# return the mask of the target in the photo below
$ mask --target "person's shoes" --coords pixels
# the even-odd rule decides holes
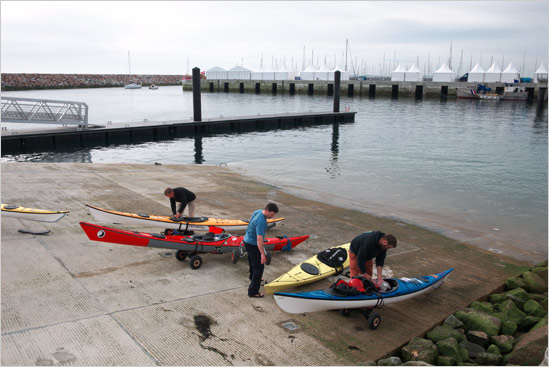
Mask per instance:
[[[252,296],[249,295],[250,298],[263,298],[264,296],[264,294],[260,292],[261,293],[258,293]]]

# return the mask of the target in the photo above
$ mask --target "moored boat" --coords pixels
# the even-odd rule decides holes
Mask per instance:
[[[217,254],[228,253],[233,253],[233,263],[236,263],[235,256],[241,256],[245,254],[245,248],[243,245],[243,236],[236,236],[224,233],[214,233],[210,232],[204,235],[195,235],[191,236],[175,234],[170,235],[130,231],[112,228],[84,222],[79,222],[82,228],[90,240],[111,243],[143,247],[160,248],[177,250],[176,258],[181,261],[190,256],[192,269],[196,269],[202,265],[202,259],[196,254],[203,253],[213,253]],[[289,237],[282,237],[266,238],[264,244],[264,248],[268,251],[276,252],[281,251],[289,251],[310,237],[306,235],[305,236]]]
[[[8,217],[28,220],[46,222],[56,222],[63,218],[64,216],[68,215],[69,211],[57,211],[38,209],[22,207],[14,205],[1,204],[1,213],[3,217]]]
[[[524,101],[528,99],[528,92],[527,92],[525,87],[511,84],[506,84],[503,94],[502,99],[506,101],[513,100]]]
[[[399,302],[418,296],[441,286],[453,270],[453,267],[443,272],[435,274],[412,278],[388,278],[383,280],[388,284],[388,288],[384,292],[376,291],[367,291],[352,295],[342,293],[337,287],[333,287],[327,290],[320,290],[307,292],[295,293],[275,292],[274,297],[277,304],[283,311],[290,313],[301,313],[325,311],[337,309],[357,309],[379,307],[380,304],[387,304]]]
[[[498,94],[492,92],[492,89],[481,84],[478,84],[476,88],[457,88],[457,99],[476,99],[483,100],[498,101],[502,100],[502,95]]]
[[[326,250],[315,255],[295,266],[287,272],[272,281],[269,281],[264,287],[266,295],[272,293],[318,281],[332,275],[342,272],[349,264],[348,252],[350,243],[347,243],[338,247]]]
[[[96,220],[109,223],[116,224],[141,225],[146,226],[193,231],[209,231],[211,227],[216,227],[231,231],[240,230],[246,230],[249,221],[232,219],[225,219],[206,217],[186,217],[176,218],[172,217],[143,214],[136,214],[109,210],[96,207],[86,204],[90,213]],[[274,219],[268,219],[268,228],[272,228],[280,221],[286,218],[276,218]]]

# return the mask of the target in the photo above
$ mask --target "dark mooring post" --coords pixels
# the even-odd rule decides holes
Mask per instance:
[[[192,79],[193,101],[194,121],[201,121],[201,101],[200,78],[200,68],[196,67],[192,69]]]
[[[335,71],[334,76],[334,91],[333,108],[333,112],[340,112],[340,88],[341,72],[339,71]]]

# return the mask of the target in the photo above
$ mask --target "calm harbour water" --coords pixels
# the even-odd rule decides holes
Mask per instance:
[[[358,112],[354,123],[252,133],[205,136],[198,139],[181,139],[132,145],[121,145],[66,152],[51,152],[2,157],[2,161],[129,163],[226,164],[230,168],[305,197],[395,218],[435,229],[449,236],[522,259],[537,262],[547,258],[547,110],[525,102],[502,102],[459,100],[435,100],[346,98],[341,97],[341,111],[346,107]],[[126,90],[122,88],[7,92],[2,95],[80,101],[86,102],[90,109],[90,123],[142,121],[162,121],[192,118],[192,92],[182,92],[181,87],[160,87],[159,90]],[[316,96],[261,95],[230,93],[202,93],[202,118],[293,112],[328,111],[332,109],[332,98]],[[17,124],[2,124],[10,130],[22,130]]]

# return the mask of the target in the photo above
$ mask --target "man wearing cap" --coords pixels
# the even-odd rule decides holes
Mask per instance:
[[[351,277],[363,276],[373,281],[373,260],[375,257],[377,270],[377,281],[374,283],[379,287],[383,281],[382,270],[386,256],[386,250],[397,247],[397,240],[393,235],[384,233],[379,231],[370,231],[361,234],[354,238],[351,242],[349,250],[350,272]]]

